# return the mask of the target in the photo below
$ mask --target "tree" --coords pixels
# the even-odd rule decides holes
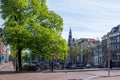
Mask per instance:
[[[53,49],[51,45],[52,42],[55,42],[54,50],[57,56],[61,58],[63,58],[63,55],[66,55],[67,51],[67,47],[66,42],[61,36],[61,33],[63,29],[62,24],[63,26],[63,21],[61,17],[57,14],[52,11],[49,11],[46,4],[46,0],[0,0],[1,6],[1,10],[2,18],[5,20],[3,32],[3,38],[6,43],[12,46],[14,46],[17,51],[18,57],[19,66],[18,64],[19,71],[22,67],[21,60],[21,53],[23,49],[30,49],[31,51],[41,55],[41,56],[45,57],[50,58],[50,53]]]
[[[75,58],[79,53],[79,46],[75,45],[74,45],[70,47],[72,48],[71,49],[72,55],[71,53],[72,63],[75,63]]]
[[[28,44],[29,47],[33,54],[34,53],[39,54],[43,57],[47,58],[51,58],[50,53],[54,51],[57,57],[58,56],[60,58],[64,58],[63,54],[64,55],[66,55],[67,51],[66,53],[67,49],[66,41],[59,35],[61,34],[59,34],[55,31],[52,30],[52,29],[41,27],[34,27],[35,32],[34,36],[31,36],[31,41],[29,42],[32,42],[30,45]],[[54,42],[54,46],[52,46],[52,42]]]
[[[23,45],[28,41],[26,40],[30,35],[29,31],[27,31],[25,27],[27,22],[26,18],[27,19],[25,12],[24,14],[24,10],[27,5],[26,2],[27,4],[26,0],[21,0],[23,1],[19,0],[8,0],[10,1],[6,0],[1,0],[1,8],[2,18],[5,20],[3,34],[3,39],[8,43],[6,44],[11,44],[9,45],[14,46],[17,51],[18,55],[19,68],[20,70],[22,66],[21,61],[21,53],[22,49],[26,47],[26,45]]]
[[[87,55],[89,51],[88,45],[85,43],[84,42],[81,46],[83,47],[81,47],[82,49],[82,53],[83,61],[83,65],[85,65],[87,61]]]
[[[12,47],[10,53],[11,53],[9,57],[9,60],[13,60],[11,61],[16,60],[16,54],[17,52],[15,51],[17,50]]]
[[[83,45],[83,55],[85,55],[85,57],[88,53],[89,49],[88,50],[88,45]]]

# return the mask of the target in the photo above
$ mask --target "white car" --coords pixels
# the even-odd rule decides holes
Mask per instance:
[[[92,65],[88,64],[87,63],[86,68],[90,68],[91,66]]]

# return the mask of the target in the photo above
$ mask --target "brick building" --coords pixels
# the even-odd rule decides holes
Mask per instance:
[[[4,62],[8,61],[9,55],[8,49],[7,48],[2,39],[1,37],[0,40],[0,62]],[[2,31],[2,28],[0,28],[0,31]]]

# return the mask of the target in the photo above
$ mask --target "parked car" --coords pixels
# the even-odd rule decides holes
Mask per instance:
[[[84,69],[84,68],[83,64],[76,64],[75,70],[76,69]]]
[[[33,62],[25,63],[23,65],[23,69],[29,71],[41,71],[46,67],[43,67],[43,64],[35,61],[31,61]]]
[[[29,65],[29,66],[28,70],[33,71],[42,71],[42,68],[41,64],[40,64],[37,62],[31,62]]]
[[[69,64],[64,64],[64,69],[70,69],[71,64],[67,63]]]
[[[86,68],[91,68],[91,65],[88,63],[86,66]]]
[[[70,65],[70,69],[75,69],[76,65],[74,64],[72,65]]]

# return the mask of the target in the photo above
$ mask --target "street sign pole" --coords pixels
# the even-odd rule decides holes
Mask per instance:
[[[54,52],[51,53],[52,59],[51,70],[53,73],[54,65],[54,56],[55,56]]]
[[[110,76],[110,41],[109,37],[110,39],[109,35],[110,35],[108,32],[107,37],[107,48],[108,52],[107,50],[108,54],[108,76]]]

